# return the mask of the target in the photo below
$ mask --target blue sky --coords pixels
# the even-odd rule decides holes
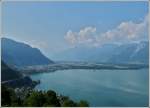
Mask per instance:
[[[131,42],[135,41],[139,41],[143,39],[147,39],[147,32],[148,34],[147,25],[148,2],[4,2],[2,8],[2,16],[3,30],[4,36],[20,41],[27,43],[34,47],[38,47],[45,54],[50,57],[53,54],[62,51],[71,47],[83,45],[94,46],[100,46],[101,44],[118,42],[122,43],[131,41]]]

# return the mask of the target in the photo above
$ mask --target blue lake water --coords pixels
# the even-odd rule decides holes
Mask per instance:
[[[76,101],[82,100],[80,99],[87,100],[90,104],[90,106],[136,106],[148,106],[148,102],[149,80],[149,76],[148,69],[132,70],[83,70],[77,69],[79,70],[61,70],[54,72],[47,73],[43,73],[31,75],[32,80],[39,80],[42,82],[38,85],[37,85],[35,89],[42,90],[47,90],[51,89],[55,91],[59,94],[65,95]]]

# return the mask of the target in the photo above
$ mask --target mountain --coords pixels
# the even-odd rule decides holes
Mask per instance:
[[[1,63],[1,81],[5,81],[10,80],[17,79],[22,77],[22,74],[20,72],[13,70],[6,65],[2,60]]]
[[[100,47],[92,47],[80,46],[68,49],[64,51],[53,55],[52,57],[54,60],[67,61],[79,61],[94,62],[104,62],[108,60],[108,55],[109,57],[112,52],[113,52],[113,48],[114,49],[119,45],[111,44],[106,44],[108,45],[104,45]]]
[[[116,49],[115,50],[116,53],[112,55],[112,56],[109,60],[109,62],[116,63],[143,63],[148,64],[149,60],[149,43],[145,41],[143,41],[139,43],[129,44],[122,45]]]
[[[12,65],[12,64],[16,66],[22,67],[25,66],[38,65],[42,65],[49,64],[53,63],[53,61],[44,56],[39,49],[35,48],[33,48],[30,46],[24,43],[18,42],[15,41],[7,38],[2,38],[1,41],[2,45],[1,43],[2,51],[2,58],[4,61],[6,63],[10,65]]]
[[[71,48],[69,49],[54,55],[52,58],[55,60],[68,61],[78,61],[95,62],[112,63],[143,63],[148,64],[149,54],[149,43],[146,41],[141,41],[143,42],[135,43],[131,43],[119,45],[115,44],[106,44],[99,47],[80,47]]]

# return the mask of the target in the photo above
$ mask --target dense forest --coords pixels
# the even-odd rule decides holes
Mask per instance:
[[[1,90],[2,97],[1,98],[2,106],[5,107],[14,107],[20,106],[20,107],[24,106],[33,107],[87,107],[89,106],[88,102],[87,102],[83,100],[78,101],[80,102],[75,102],[68,97],[66,96],[59,95],[54,91],[50,90],[46,91],[38,91],[28,88],[17,89],[13,89],[9,87],[2,85]]]

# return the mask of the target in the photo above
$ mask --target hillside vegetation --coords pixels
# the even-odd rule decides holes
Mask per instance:
[[[89,105],[86,101],[82,100],[78,102],[75,102],[68,97],[56,94],[56,92],[51,90],[46,91],[48,92],[43,91],[39,91],[23,89],[15,89],[15,90],[11,88],[4,86],[2,86],[2,106],[5,107],[11,107],[9,106],[14,107],[15,105],[15,107],[19,106],[22,107],[20,106],[33,107],[88,107]]]

